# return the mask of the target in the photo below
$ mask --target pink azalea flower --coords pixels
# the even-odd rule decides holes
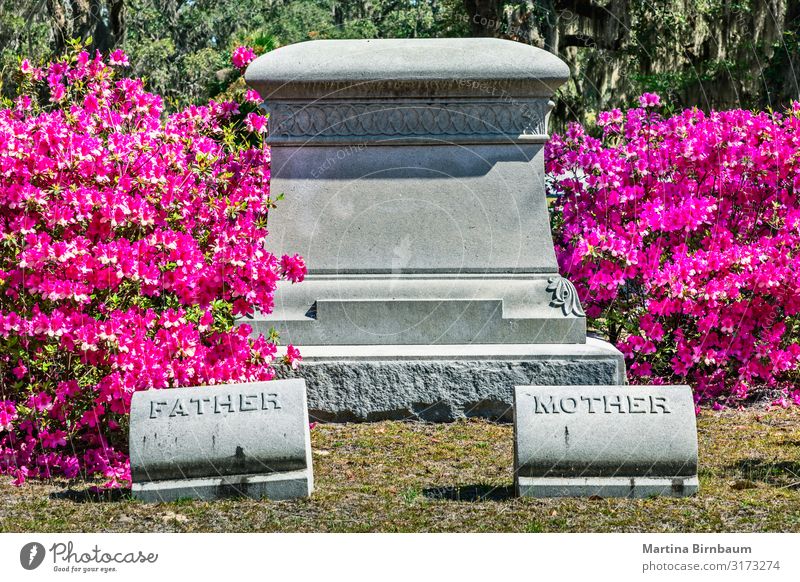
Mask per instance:
[[[245,94],[245,101],[247,102],[259,104],[263,101],[260,95],[256,90],[248,89]]]
[[[304,260],[300,255],[295,254],[294,256],[283,255],[281,259],[281,272],[284,277],[294,283],[303,281],[306,274],[307,270]]]
[[[55,449],[59,447],[67,445],[66,432],[60,430],[56,430],[52,432],[40,432],[39,437],[43,447]]]
[[[266,131],[267,119],[265,116],[259,115],[253,112],[251,112],[246,116],[245,121],[245,125],[248,131],[256,133],[261,133]]]
[[[26,376],[28,370],[27,368],[22,361],[23,360],[18,360],[18,365],[12,369],[12,372],[17,379],[20,380]]]
[[[15,486],[20,486],[24,484],[30,472],[29,468],[26,466],[22,466],[11,472],[16,478],[12,481]]]
[[[293,369],[297,369],[299,366],[302,359],[300,352],[293,345],[289,344],[287,347],[287,352],[284,358],[284,362],[288,365]]]
[[[80,464],[78,458],[73,456],[69,456],[63,458],[61,462],[61,468],[62,472],[67,479],[72,479],[78,476],[80,469]]]
[[[66,88],[61,84],[57,84],[51,87],[50,102],[57,103],[63,100],[66,94]]]
[[[642,108],[654,108],[660,106],[660,98],[657,94],[653,93],[644,93],[638,98],[639,103]]]
[[[26,403],[28,407],[39,412],[45,411],[50,409],[52,405],[52,398],[47,392],[40,392],[30,396],[27,400]]]
[[[31,109],[32,103],[31,97],[27,95],[20,95],[15,101],[15,108],[21,112],[28,111]]]
[[[8,401],[0,401],[0,431],[10,431],[13,427],[13,422],[18,418],[15,403]]]
[[[240,69],[246,68],[256,57],[256,55],[252,48],[245,46],[239,46],[232,52],[232,62],[234,66]]]
[[[129,66],[129,60],[127,54],[121,49],[115,49],[109,56],[109,64],[113,66]]]

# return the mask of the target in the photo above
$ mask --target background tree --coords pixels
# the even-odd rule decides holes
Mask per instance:
[[[15,74],[18,68],[20,56],[43,57],[50,53],[51,48],[47,42],[51,33],[51,27],[46,8],[46,0],[0,0],[0,95],[4,97],[12,96],[16,94]]]
[[[124,0],[47,0],[46,5],[52,28],[52,42],[54,54],[62,54],[67,47],[69,39],[78,39],[85,42],[91,39],[90,48],[105,52],[111,50],[123,41],[125,29],[125,9]]]
[[[800,30],[800,1],[796,0],[568,0],[527,0],[523,2],[504,2],[496,0],[462,0],[473,35],[508,38],[545,48],[563,58],[572,68],[571,82],[562,90],[556,115],[559,120],[591,120],[599,109],[631,105],[638,95],[647,91],[658,91],[677,107],[698,106],[702,108],[763,107],[781,108],[799,95],[800,54],[798,50],[798,34]]]
[[[225,90],[233,76],[227,65],[232,47],[245,41],[263,52],[283,44],[322,38],[413,38],[452,36],[495,36],[539,46],[559,55],[571,66],[571,81],[561,92],[554,118],[556,129],[568,120],[591,121],[600,109],[630,105],[641,92],[658,91],[677,107],[725,108],[736,107],[779,108],[800,95],[800,0],[529,0],[509,2],[501,0],[238,0],[234,2],[199,0],[0,0],[0,88],[6,97],[14,93],[14,72],[21,54],[41,60],[62,52],[67,38],[92,38],[92,48],[103,50],[121,46],[130,54],[133,74],[145,76],[151,88],[166,97],[169,109],[205,100]]]

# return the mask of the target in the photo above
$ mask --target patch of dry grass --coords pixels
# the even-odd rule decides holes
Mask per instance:
[[[285,502],[226,500],[213,503],[191,501],[148,505],[123,497],[102,501],[88,495],[86,483],[30,484],[18,489],[6,482],[0,485],[0,531],[75,532],[115,531],[122,532],[376,531],[627,532],[800,531],[800,410],[769,412],[753,410],[702,414],[698,419],[701,493],[693,498],[611,499],[519,499],[512,497],[512,426],[472,420],[448,424],[385,422],[369,424],[319,425],[312,432],[316,491],[311,499]]]

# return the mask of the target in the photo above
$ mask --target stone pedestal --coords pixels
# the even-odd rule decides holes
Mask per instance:
[[[446,420],[475,414],[495,418],[506,416],[515,384],[564,384],[623,383],[624,366],[621,354],[606,343],[586,340],[585,317],[572,284],[558,275],[544,191],[543,149],[552,92],[568,78],[568,66],[549,53],[523,44],[495,39],[313,41],[284,47],[260,57],[248,69],[245,80],[261,94],[270,117],[268,140],[272,149],[272,193],[286,195],[270,218],[269,249],[276,254],[301,253],[310,270],[304,283],[279,285],[273,313],[249,320],[256,334],[278,329],[282,342],[298,345],[305,359],[300,374],[307,380],[312,416],[330,420],[363,420],[412,417]],[[500,384],[490,388],[490,377]]]

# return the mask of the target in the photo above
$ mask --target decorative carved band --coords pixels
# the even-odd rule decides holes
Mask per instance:
[[[574,286],[568,279],[561,277],[552,277],[547,280],[549,284],[546,290],[553,294],[550,304],[553,307],[560,307],[566,317],[572,315],[579,317],[585,317],[585,313],[582,307],[576,290]]]
[[[546,120],[552,104],[544,99],[519,101],[464,101],[442,102],[438,101],[332,102],[299,103],[287,102],[274,102],[266,104],[270,115],[270,141],[275,143],[300,141],[304,143],[335,140],[350,141],[357,140],[362,141],[400,138],[490,142],[529,141],[546,141]]]

